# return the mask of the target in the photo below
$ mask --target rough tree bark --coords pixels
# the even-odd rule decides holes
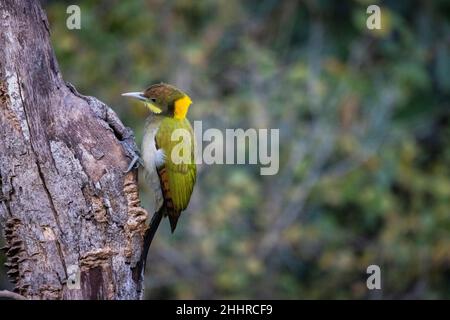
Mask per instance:
[[[8,274],[15,285],[15,291],[29,299],[142,299],[142,269],[139,262],[146,225],[147,212],[140,206],[135,173],[123,174],[130,160],[122,144],[134,145],[134,139],[130,130],[124,127],[114,112],[97,99],[80,95],[72,86],[64,82],[50,44],[48,22],[38,0],[0,0],[0,219],[5,237]]]

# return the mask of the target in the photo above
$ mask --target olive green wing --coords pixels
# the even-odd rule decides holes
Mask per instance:
[[[194,136],[192,127],[187,119],[181,120],[167,118],[162,121],[156,135],[156,145],[164,150],[165,156],[164,166],[159,169],[161,181],[164,197],[166,201],[167,213],[171,221],[172,231],[175,229],[176,223],[182,210],[186,209],[189,203],[196,179],[196,167],[194,159]],[[181,137],[178,140],[172,141],[172,133],[178,129],[182,129]],[[176,163],[175,157],[179,154],[185,161],[181,163]]]

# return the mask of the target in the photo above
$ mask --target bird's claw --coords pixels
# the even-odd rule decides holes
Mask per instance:
[[[144,166],[144,164],[139,152],[139,151],[134,142],[134,140],[130,140],[126,139],[128,140],[121,141],[121,143],[128,156],[132,159],[128,167],[124,173],[127,173],[134,169],[139,167],[139,165]]]
[[[133,158],[128,167],[124,173],[127,173],[131,171],[135,166],[136,168],[136,169],[140,166],[138,165],[144,166],[142,158],[136,153]]]

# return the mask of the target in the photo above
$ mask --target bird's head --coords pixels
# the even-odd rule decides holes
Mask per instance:
[[[155,114],[176,118],[181,120],[185,118],[188,110],[192,102],[189,96],[179,89],[171,85],[163,83],[158,84],[154,84],[142,92],[133,92],[123,93],[122,96],[130,97],[144,102],[151,112]]]

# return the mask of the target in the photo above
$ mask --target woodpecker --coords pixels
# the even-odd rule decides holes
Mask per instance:
[[[152,85],[142,92],[133,92],[123,93],[122,96],[133,98],[142,101],[151,112],[146,121],[141,150],[142,158],[136,153],[126,172],[132,170],[136,163],[143,164],[146,182],[150,188],[152,198],[151,202],[154,206],[153,210],[169,218],[172,234],[175,229],[181,212],[187,208],[196,180],[196,167],[194,159],[194,135],[192,127],[186,116],[192,102],[190,97],[178,88],[168,84],[162,83]],[[172,157],[172,151],[180,141],[172,137],[173,132],[178,129],[184,129],[189,139],[188,153],[187,158],[191,161],[175,161]]]

